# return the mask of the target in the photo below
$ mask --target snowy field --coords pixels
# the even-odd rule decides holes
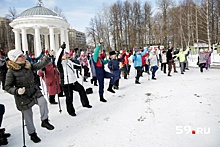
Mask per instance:
[[[88,96],[90,104],[94,107],[90,109],[82,107],[80,102],[78,93],[74,92],[74,104],[77,116],[73,117],[67,114],[65,104],[65,97],[60,98],[62,108],[62,112],[60,115],[58,105],[49,105],[50,115],[50,122],[55,126],[55,130],[49,131],[39,125],[41,124],[38,106],[33,107],[35,127],[36,127],[38,136],[41,138],[41,142],[36,144],[31,141],[25,128],[26,147],[219,147],[220,145],[220,90],[220,69],[212,68],[203,72],[205,73],[200,73],[194,62],[190,63],[190,70],[183,75],[180,74],[179,68],[177,69],[179,73],[172,73],[172,77],[168,77],[159,70],[156,74],[157,81],[148,80],[146,72],[140,80],[141,85],[134,85],[134,69],[132,68],[129,80],[121,79],[119,88],[114,95],[106,91],[109,80],[105,80],[105,91],[104,95],[108,102],[106,103],[99,102],[98,87],[93,87],[94,93]],[[9,139],[8,147],[23,147],[22,132],[22,126],[21,113],[16,109],[13,96],[0,90],[1,103],[5,104],[6,110],[2,126],[12,135]],[[91,82],[83,83],[86,88],[91,87]],[[219,56],[215,56],[215,61],[220,61]]]

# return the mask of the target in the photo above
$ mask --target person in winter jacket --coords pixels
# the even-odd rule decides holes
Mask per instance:
[[[205,68],[206,64],[206,63],[208,56],[205,54],[203,49],[200,49],[199,52],[198,63],[200,68],[200,72],[203,72],[203,68]]]
[[[166,52],[167,51],[163,50],[161,56],[161,71],[163,71],[166,75],[166,67],[167,61]]]
[[[155,75],[155,74],[158,69],[158,63],[159,65],[158,60],[159,60],[156,54],[156,51],[155,50],[151,50],[151,53],[149,57],[150,64],[152,73],[152,80],[156,80]]]
[[[132,58],[134,64],[134,68],[138,71],[137,72],[135,79],[135,84],[140,84],[139,79],[142,74],[142,56],[143,56],[147,53],[148,49],[148,48],[147,46],[143,52],[140,51],[140,49],[135,49],[135,50],[134,54]]]
[[[66,104],[67,112],[72,116],[76,116],[75,110],[73,106],[73,91],[77,91],[79,93],[81,102],[83,106],[83,107],[92,108],[92,107],[89,103],[89,101],[86,92],[84,88],[77,80],[74,69],[74,65],[77,65],[68,58],[70,58],[68,54],[69,53],[67,53],[63,55],[64,51],[67,45],[63,44],[57,53],[55,62],[57,66],[58,70],[60,74],[61,85],[65,94],[66,98]]]
[[[207,58],[206,61],[206,65],[205,66],[206,70],[210,67],[211,61],[211,55],[213,52],[213,47],[210,52],[208,49],[205,49],[205,52],[203,53],[205,53]]]
[[[51,62],[46,66],[40,70],[39,69],[38,75],[45,81],[47,89],[47,91],[49,95],[49,100],[50,104],[58,104],[55,100],[55,96],[56,94],[60,94],[61,92],[60,83],[60,79],[58,71],[54,63],[54,61]],[[55,60],[53,57],[52,60]]]
[[[2,104],[0,104],[0,146],[3,145],[7,145],[8,143],[8,139],[6,139],[12,135],[10,133],[6,133],[5,130],[6,129],[1,127],[4,113],[5,113],[5,106]]]
[[[116,58],[116,52],[114,51],[112,51],[108,54],[110,55],[110,59],[111,59],[108,63],[108,67],[112,74],[114,74],[115,79],[114,77],[115,82],[114,80],[114,84],[113,88],[118,90],[119,88],[119,82],[121,74],[121,71],[119,67],[119,63],[124,60],[124,58],[126,54],[124,53],[122,57],[117,59]]]
[[[180,66],[181,74],[185,74],[183,72],[185,71],[184,66],[184,65],[186,58],[186,54],[188,53],[189,49],[190,48],[186,49],[185,51],[182,49],[181,48],[179,52],[176,56],[178,59],[179,57]]]
[[[82,75],[82,71],[81,67],[80,62],[78,59],[80,56],[78,52],[78,48],[75,48],[71,58],[70,60],[75,63],[74,65],[74,69],[76,69],[77,78],[79,78],[79,74]]]
[[[173,56],[173,48],[169,48],[166,54],[168,66],[168,76],[171,76],[172,67],[172,65],[174,69],[174,73],[177,73],[176,66],[174,60],[175,57],[176,59],[176,56]]]
[[[36,58],[34,54],[30,54],[29,56],[28,51],[26,51],[26,58],[31,64],[35,64],[38,63],[43,56],[43,52],[42,50],[41,54],[37,57]],[[40,78],[37,73],[39,71],[33,70],[34,76],[34,80],[36,85],[40,87],[41,86],[40,82]]]
[[[80,57],[76,60],[79,60],[81,64],[83,69],[84,69],[84,74],[83,81],[86,82],[88,82],[86,80],[88,77],[89,68],[88,67],[88,61],[87,57],[84,52],[85,51],[82,51]]]
[[[94,84],[94,86],[98,86],[97,83],[97,79],[96,72],[95,65],[92,55],[89,60],[91,71],[92,75],[91,84],[95,83]]]
[[[39,62],[35,64],[31,64],[26,58],[22,51],[18,49],[13,49],[8,52],[8,56],[10,60],[7,63],[8,70],[6,75],[5,90],[9,93],[13,95],[14,95],[16,105],[18,110],[22,112],[26,124],[27,130],[31,140],[36,143],[41,141],[41,140],[37,135],[36,130],[34,126],[33,117],[32,107],[36,104],[39,106],[40,110],[41,119],[42,121],[41,126],[48,129],[49,130],[53,130],[54,126],[49,123],[48,116],[49,111],[48,108],[47,102],[40,90],[38,86],[35,85],[34,81],[34,77],[33,70],[38,70],[44,67],[50,62],[51,58],[55,53],[54,51],[51,51],[49,55],[44,57],[41,62]]]
[[[99,91],[100,101],[103,102],[107,102],[107,100],[105,100],[103,95],[104,91],[104,78],[109,78],[110,80],[109,86],[107,90],[108,91],[114,93],[116,92],[112,89],[113,87],[113,86],[115,79],[114,81],[114,76],[113,74],[106,71],[105,72],[104,65],[106,64],[110,61],[108,60],[104,60],[105,56],[105,53],[104,52],[100,52],[101,48],[101,43],[95,48],[94,52],[93,59],[96,71],[96,75],[98,80],[99,86]]]
[[[0,84],[2,84],[2,90],[5,90],[5,81],[7,70],[6,60],[5,53],[2,49],[0,52],[0,79],[1,83]]]

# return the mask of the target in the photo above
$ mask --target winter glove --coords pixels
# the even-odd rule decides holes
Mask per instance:
[[[19,95],[23,95],[25,92],[25,87],[21,88],[20,89],[19,87],[18,92]]]
[[[65,41],[61,46],[62,49],[65,49],[66,47]]]
[[[49,57],[51,57],[55,56],[55,51],[51,50],[49,53]]]

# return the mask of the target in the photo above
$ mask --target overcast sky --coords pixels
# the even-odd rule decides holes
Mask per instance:
[[[75,29],[79,31],[85,32],[85,28],[89,26],[89,23],[91,19],[92,18],[99,12],[99,8],[101,11],[103,7],[103,5],[108,6],[113,3],[117,1],[117,0],[67,0],[42,0],[45,7],[51,9],[52,9],[56,6],[58,6],[61,10],[62,8],[63,13],[67,19],[71,26],[71,28]],[[15,8],[19,14],[25,10],[36,6],[38,2],[38,0],[0,0],[0,17],[5,17],[5,16],[8,12],[9,7],[15,7]],[[154,3],[150,0],[146,0],[144,1],[149,1],[149,3]],[[135,0],[130,0],[131,2]],[[139,1],[143,1],[145,0],[141,0]]]

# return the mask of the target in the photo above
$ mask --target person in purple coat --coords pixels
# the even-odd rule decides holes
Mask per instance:
[[[206,70],[210,67],[211,61],[211,55],[213,52],[213,47],[210,52],[208,49],[205,49],[205,52],[204,52],[207,58],[206,59],[206,65],[205,66]]]
[[[124,55],[122,57],[117,59],[116,57],[116,53],[115,51],[111,51],[109,54],[110,55],[110,59],[111,59],[108,63],[108,67],[110,70],[113,75],[114,73],[115,78],[114,80],[114,84],[113,88],[115,89],[119,89],[119,81],[121,73],[121,71],[119,67],[119,63],[123,61],[126,54],[122,54]]]

